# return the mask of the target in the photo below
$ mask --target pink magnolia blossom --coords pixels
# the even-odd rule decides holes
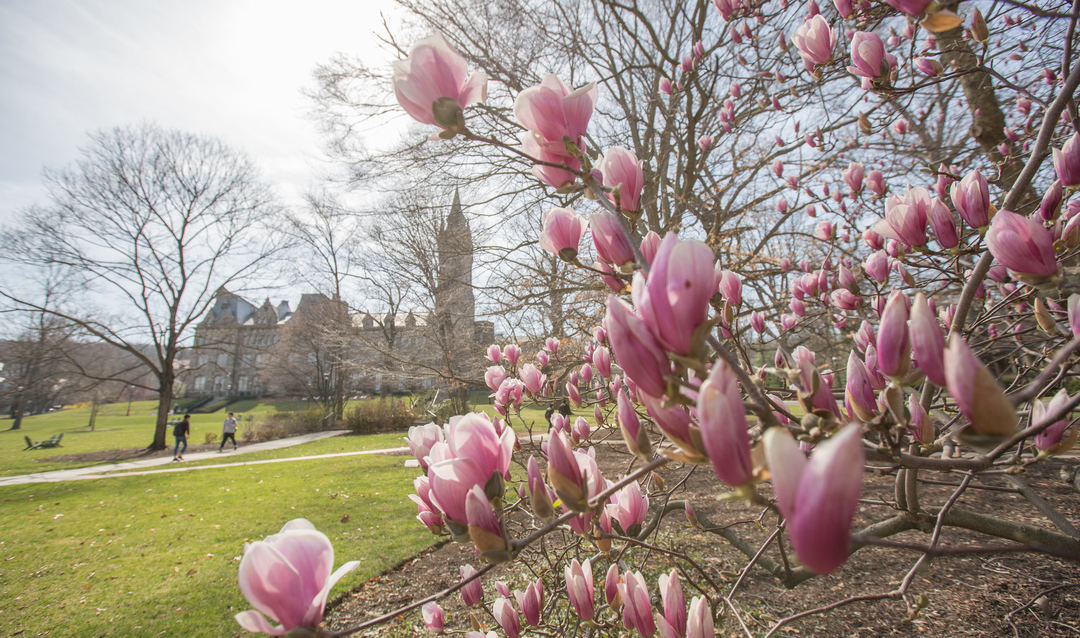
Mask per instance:
[[[392,82],[396,98],[409,115],[420,122],[455,130],[464,126],[462,111],[468,104],[486,101],[487,79],[483,73],[468,74],[466,61],[446,40],[440,32],[414,43],[407,59],[394,61]]]
[[[444,610],[435,602],[429,602],[422,607],[422,617],[427,631],[433,633],[442,633],[444,628],[445,616]]]
[[[634,480],[613,495],[614,503],[605,506],[608,514],[619,523],[622,530],[628,534],[636,534],[630,530],[644,522],[648,513],[649,503],[648,497],[642,494],[639,484]]]
[[[703,460],[704,452],[700,443],[700,437],[697,433],[690,416],[685,409],[676,405],[666,406],[661,399],[645,394],[640,397],[646,408],[648,413],[668,438],[680,448],[685,455],[695,460]]]
[[[742,283],[740,277],[734,272],[725,269],[721,271],[722,277],[719,286],[719,291],[725,301],[733,305],[741,305],[743,300],[742,297]]]
[[[624,390],[617,393],[617,414],[619,425],[625,441],[630,452],[646,460],[652,459],[652,448],[648,430],[642,426],[633,404]]]
[[[644,183],[644,175],[641,161],[630,151],[622,147],[615,146],[609,149],[596,163],[596,167],[603,175],[603,185],[610,188],[619,187],[619,204],[622,210],[631,211],[637,211]],[[616,202],[615,193],[605,193],[612,202]]]
[[[622,293],[627,287],[626,282],[616,276],[614,269],[606,263],[598,261],[593,263],[593,267],[602,273],[600,277],[613,293],[618,294]]]
[[[821,15],[816,15],[806,20],[797,30],[792,37],[792,41],[798,49],[807,70],[813,73],[816,65],[825,65],[831,60],[836,37],[828,23]]]
[[[849,72],[857,76],[869,79],[878,79],[887,77],[896,65],[896,59],[893,55],[886,53],[884,45],[877,33],[858,31],[852,38],[850,49],[852,65],[847,67]]]
[[[931,204],[928,191],[923,188],[919,187],[909,190],[903,199],[896,196],[890,196],[885,203],[885,219],[875,223],[874,230],[884,236],[902,243],[907,248],[924,245],[928,240],[926,230]]]
[[[493,392],[497,392],[502,383],[507,377],[507,371],[501,366],[490,366],[485,373],[485,383]]]
[[[882,315],[876,342],[878,367],[885,375],[893,377],[901,377],[907,374],[910,364],[910,348],[908,332],[909,302],[906,296],[901,292],[897,291],[891,295]]]
[[[604,378],[611,378],[611,357],[608,348],[599,345],[593,352],[592,359],[597,373]]]
[[[495,344],[493,344],[487,347],[485,358],[489,361],[494,364],[498,364],[501,362],[502,356],[501,350],[499,346]]]
[[[655,259],[658,250],[661,242],[661,238],[655,231],[649,231],[641,242],[640,249],[647,262],[651,265]]]
[[[532,394],[539,394],[546,379],[546,375],[543,375],[537,367],[530,363],[527,363],[522,366],[519,372],[519,377],[524,385],[526,391]]]
[[[738,0],[714,0],[714,5],[721,14],[722,17],[725,22],[730,22],[730,18],[732,14],[738,6]]]
[[[598,90],[594,82],[572,91],[554,74],[547,76],[539,85],[525,89],[516,98],[513,108],[516,119],[527,129],[536,132],[544,141],[562,144],[564,137],[569,137],[571,141],[578,142],[585,133],[598,99]]]
[[[507,360],[512,365],[516,365],[522,354],[521,348],[516,344],[508,344],[503,349],[503,354]]]
[[[426,459],[435,443],[439,442],[444,440],[443,431],[440,427],[433,423],[429,423],[421,426],[410,426],[407,440],[410,451],[417,459],[423,469],[427,470],[427,463]]]
[[[534,177],[552,187],[557,189],[572,183],[577,179],[577,175],[573,172],[581,169],[581,163],[580,159],[568,151],[563,142],[549,142],[544,140],[541,135],[533,131],[524,131],[520,135],[523,153],[538,162],[543,162],[557,165],[553,166],[538,163],[533,166],[532,171]]]
[[[929,380],[940,387],[945,387],[946,381],[944,370],[944,358],[945,342],[937,318],[931,310],[924,294],[920,292],[916,296],[912,305],[909,324],[909,334],[912,352],[921,369]]]
[[[640,572],[626,572],[624,576],[624,582],[618,585],[619,594],[623,602],[623,611],[622,618],[624,627],[631,631],[636,631],[644,638],[651,638],[655,635],[656,629],[653,617],[649,593],[643,577]]]
[[[887,190],[887,185],[885,184],[883,175],[880,170],[875,169],[870,171],[867,175],[866,180],[866,185],[873,191],[876,196],[883,196]]]
[[[857,193],[862,190],[865,171],[863,163],[850,162],[848,168],[843,171],[842,176],[845,182],[852,191]]]
[[[480,578],[476,578],[462,587],[460,591],[463,601],[467,607],[472,607],[482,602],[483,594],[482,584]],[[460,567],[460,575],[463,582],[476,575],[476,570],[469,564]]]
[[[687,622],[686,638],[714,638],[715,634],[715,627],[711,609],[707,598],[703,596],[698,596],[693,598],[690,604]]]
[[[585,511],[588,505],[587,501],[589,496],[588,488],[581,468],[567,438],[561,431],[552,430],[548,444],[548,477],[558,496],[563,502],[564,507],[577,511]]]
[[[737,379],[730,367],[722,360],[716,360],[709,376],[699,389],[697,408],[702,443],[718,477],[732,487],[742,486],[751,480],[753,465],[750,455],[748,428],[746,417]]]
[[[817,573],[828,574],[840,566],[848,556],[849,533],[861,491],[864,459],[860,425],[851,424],[817,447],[808,461],[790,434],[784,428],[768,428],[763,437],[766,458],[771,473],[778,506],[787,520],[787,528],[795,553],[805,565]]]
[[[450,417],[446,430],[446,442],[454,458],[470,458],[475,462],[486,480],[496,473],[508,478],[510,465],[514,444],[514,435],[512,429],[506,428],[501,431],[486,413],[480,412]]]
[[[359,561],[348,562],[332,573],[334,552],[331,542],[306,519],[295,519],[285,524],[279,533],[245,545],[243,558],[239,567],[239,585],[244,596],[255,609],[241,612],[235,615],[237,622],[247,631],[282,636],[294,629],[304,627],[316,630],[321,621],[326,600],[332,587],[346,574],[359,566]],[[280,625],[272,625],[270,621],[277,621]]]
[[[1053,163],[1058,176],[1064,186],[1072,186],[1080,184],[1080,133],[1075,133],[1063,145],[1061,149],[1053,148]]]
[[[849,311],[858,309],[862,304],[863,300],[862,297],[855,295],[849,290],[842,288],[831,291],[830,298],[832,306],[840,310],[845,310]]]
[[[509,561],[510,557],[500,523],[481,485],[474,485],[466,496],[466,513],[469,535],[475,546],[477,553],[486,560],[492,563],[501,563]]]
[[[663,620],[667,623],[677,636],[686,636],[687,630],[687,614],[685,598],[677,570],[673,570],[668,574],[661,574],[658,580],[658,584],[664,611]]]
[[[887,3],[897,10],[905,14],[912,16],[920,16],[925,12],[931,1],[932,0],[886,0]]]
[[[603,262],[620,267],[635,260],[633,248],[617,217],[611,213],[604,210],[593,214],[590,223],[593,241],[597,254]]]
[[[861,352],[865,352],[867,346],[876,344],[876,338],[874,330],[868,321],[864,320],[853,338],[856,346]]]
[[[527,466],[527,483],[530,506],[537,516],[548,521],[553,515],[553,499],[541,473],[537,462],[534,456],[530,456]]]
[[[703,151],[708,149],[712,147],[714,143],[714,138],[710,135],[705,134],[701,136],[698,140],[698,145]]]
[[[571,209],[563,208],[553,208],[544,215],[543,230],[539,238],[539,242],[541,247],[567,261],[572,261],[576,258],[581,237],[588,226],[588,220]]]
[[[880,283],[884,283],[889,278],[889,255],[883,250],[879,250],[869,256],[864,263],[864,269],[869,276]]]
[[[832,240],[833,234],[833,227],[832,223],[826,220],[817,222],[814,235],[816,239],[827,242]]]
[[[605,600],[610,607],[617,612],[621,607],[621,598],[618,592],[618,585],[621,581],[617,564],[613,562],[606,574],[604,585],[604,594]]]
[[[969,421],[974,429],[983,434],[994,436],[1009,436],[1016,430],[1017,419],[1011,403],[992,373],[987,369],[973,352],[959,333],[953,332],[949,338],[949,345],[944,354],[945,375],[948,389],[961,412]]]
[[[697,327],[706,321],[709,309],[709,301],[716,290],[714,267],[715,258],[711,249],[703,243],[693,240],[680,241],[674,234],[669,233],[662,241],[652,264],[647,284],[640,273],[636,274],[632,292],[633,301],[643,320],[660,344],[677,354],[686,355],[690,353],[690,342]],[[620,355],[620,363],[625,361]]]
[[[443,513],[447,523],[453,523],[452,529],[456,526],[455,535],[464,536],[467,531],[468,519],[466,508],[467,495],[475,485],[484,486],[491,477],[491,473],[485,474],[478,464],[470,458],[463,457],[449,459],[432,464],[428,469],[428,476],[430,483],[430,496],[432,503]]]
[[[854,417],[863,423],[871,421],[874,417],[876,402],[874,390],[869,373],[863,361],[852,350],[849,355],[847,367],[846,393],[845,398],[850,411],[854,412]]]
[[[548,366],[550,361],[548,352],[542,350],[538,351],[536,356],[541,368]]]
[[[518,638],[521,634],[521,625],[519,615],[508,598],[498,598],[494,603],[492,609],[492,615],[506,634],[508,638]]]
[[[973,228],[983,228],[989,224],[989,208],[990,204],[988,183],[978,170],[972,170],[959,182],[953,183],[950,190],[950,196],[957,213]]]
[[[942,248],[948,249],[955,248],[959,243],[959,231],[956,220],[947,205],[939,199],[934,199],[928,211],[928,221],[938,243]]]
[[[1054,249],[1052,233],[1042,225],[1038,219],[1026,217],[1003,209],[997,213],[986,236],[987,245],[996,260],[1009,269],[1021,281],[1035,284],[1044,282],[1056,275],[1058,267]]]
[[[944,72],[944,66],[934,58],[920,57],[914,61],[913,66],[918,70],[929,77],[936,77],[940,75]]]
[[[1059,454],[1069,451],[1076,444],[1078,429],[1075,425],[1070,435],[1065,437],[1065,432],[1069,425],[1068,412],[1066,416],[1056,421],[1034,437],[1033,441],[1036,448],[1048,455]],[[1044,421],[1047,416],[1063,408],[1071,401],[1066,389],[1062,389],[1047,404],[1036,398],[1032,403],[1031,423],[1036,425]]]
[[[524,592],[514,591],[515,597],[528,625],[533,626],[539,625],[541,621],[541,613],[543,609],[544,601],[544,596],[543,581],[541,577],[535,581],[528,584]]]
[[[1063,189],[1061,179],[1054,182],[1047,190],[1040,203],[1040,214],[1045,221],[1053,221],[1057,220],[1061,212],[1063,197]]]
[[[763,315],[757,311],[753,311],[750,317],[750,321],[752,329],[759,334],[763,333],[765,329],[765,321]]]
[[[607,327],[611,348],[627,377],[635,382],[642,391],[653,396],[663,396],[667,390],[667,382],[665,378],[671,371],[671,365],[659,343],[646,323],[640,318],[636,316],[630,306],[618,298],[612,296],[608,299],[605,323]]]
[[[580,563],[574,558],[570,564],[564,568],[564,574],[568,597],[575,612],[582,621],[587,622],[591,621],[595,615],[593,577],[591,564],[589,560]]]
[[[587,420],[583,417],[577,417],[571,429],[570,429],[572,440],[574,443],[579,445],[588,440],[590,432],[590,426]],[[580,408],[580,396],[575,406]]]

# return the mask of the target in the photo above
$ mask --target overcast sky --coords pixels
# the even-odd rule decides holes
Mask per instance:
[[[309,106],[300,89],[311,84],[312,69],[338,52],[364,56],[365,61],[383,57],[371,32],[379,26],[379,11],[391,10],[389,0],[114,0],[0,0],[0,223],[10,223],[17,210],[44,199],[40,176],[43,166],[61,168],[73,162],[89,131],[151,120],[169,128],[214,135],[247,152],[287,202],[293,202],[312,180],[321,162],[316,127],[304,116]]]

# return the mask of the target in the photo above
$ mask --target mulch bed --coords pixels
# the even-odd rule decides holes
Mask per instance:
[[[1067,586],[1046,595],[1045,600],[1013,616],[1014,630],[1005,617],[1055,586],[1066,583],[1080,584],[1080,565],[1050,556],[1018,553],[938,557],[915,577],[908,596],[913,602],[923,593],[929,605],[913,618],[902,600],[859,602],[793,622],[778,634],[784,636],[991,636],[1080,636],[1080,586]],[[752,570],[735,597],[756,636],[765,633],[778,619],[857,595],[883,593],[893,590],[919,557],[914,551],[867,547],[853,555],[839,570],[828,576],[816,577],[789,591],[767,572]],[[478,567],[483,563],[469,546],[443,542],[399,564],[330,604],[326,623],[336,631],[379,616],[460,582],[459,566],[468,563]],[[716,582],[733,583],[732,572],[739,573],[749,560],[718,536],[687,528],[684,516],[676,511],[666,518],[654,543],[692,555]],[[717,500],[718,484],[708,467],[697,467],[672,498],[687,499],[716,526],[757,518],[761,509]],[[1058,476],[1063,464],[1077,465],[1078,459],[1051,460],[1028,469],[1023,477],[1075,524],[1080,524],[1080,495]],[[1021,495],[971,488],[958,505],[982,513],[1054,529]],[[420,635],[423,625],[418,611],[358,635]],[[609,480],[626,471],[629,457],[617,447],[598,446],[598,463]],[[525,568],[518,562],[497,568],[484,582],[486,603],[494,600],[494,582],[500,579],[520,588]],[[447,613],[447,629],[468,630],[471,618],[459,595],[455,594],[439,602]],[[941,540],[944,546],[1001,544],[1006,542],[949,527]],[[891,498],[893,478],[868,475],[864,498]],[[862,504],[855,528],[886,518],[890,509],[884,505]],[[923,505],[940,504],[954,488],[921,484],[920,494]],[[669,487],[683,479],[688,467],[674,462],[659,471]],[[768,533],[751,524],[738,526],[739,533],[749,542],[762,542]],[[718,635],[743,635],[731,617],[717,622]],[[891,539],[925,545],[930,537],[914,530]],[[476,614],[485,631],[499,628],[485,611]],[[594,567],[598,601],[602,598],[604,567]],[[628,557],[636,570],[643,553],[637,549]],[[656,579],[646,579],[657,603]],[[1005,486],[1005,480],[990,478],[987,484]],[[688,601],[692,590],[684,583]],[[515,479],[522,472],[514,467]]]

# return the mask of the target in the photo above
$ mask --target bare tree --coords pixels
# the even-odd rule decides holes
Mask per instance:
[[[152,449],[165,448],[167,417],[172,401],[178,354],[194,322],[207,311],[217,288],[258,272],[281,248],[280,236],[268,221],[280,212],[270,189],[260,181],[251,160],[216,139],[145,125],[95,132],[74,166],[61,170],[46,170],[45,179],[51,206],[25,211],[16,228],[6,232],[9,247],[3,260],[20,269],[32,271],[61,263],[84,278],[87,289],[57,308],[35,302],[33,292],[13,282],[0,283],[0,296],[17,309],[42,312],[77,325],[85,334],[128,352],[150,369],[159,404]]]
[[[317,300],[303,303],[281,329],[280,338],[273,350],[274,363],[270,368],[271,382],[286,393],[306,395],[317,400],[327,413],[339,420],[343,417],[346,393],[352,390],[352,379],[357,368],[356,348],[357,332],[345,303],[320,295]]]
[[[308,192],[305,197],[306,207],[300,212],[290,212],[286,214],[286,232],[295,239],[296,259],[292,261],[296,279],[335,299],[342,299],[346,297],[345,287],[351,279],[363,276],[362,255],[363,251],[361,219],[350,210],[331,191]]]

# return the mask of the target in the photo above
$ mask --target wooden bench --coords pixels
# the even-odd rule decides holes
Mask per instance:
[[[63,437],[63,432],[48,439],[35,442],[31,440],[29,436],[24,436],[27,446],[24,450],[51,448],[61,446],[61,441]]]

